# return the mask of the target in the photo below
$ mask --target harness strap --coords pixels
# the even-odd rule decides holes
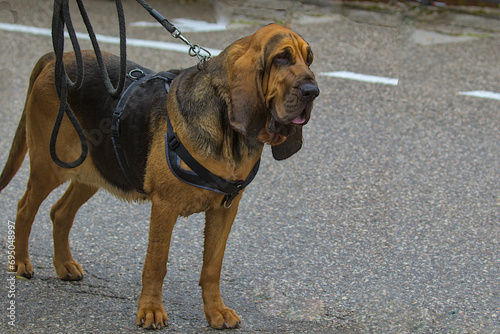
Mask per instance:
[[[128,182],[140,193],[144,194],[142,182],[139,181],[132,172],[130,165],[124,151],[121,139],[121,118],[127,102],[136,90],[144,85],[147,81],[158,78],[164,80],[167,93],[168,93],[169,86],[175,75],[168,72],[164,72],[157,74],[145,74],[141,69],[134,69],[126,75],[130,79],[134,81],[129,85],[121,96],[112,116],[111,131],[111,138],[117,160],[122,171]]]
[[[234,199],[255,177],[258,171],[260,164],[260,159],[258,160],[245,180],[239,180],[231,181],[218,176],[209,171],[197,161],[189,152],[179,139],[172,126],[167,111],[167,132],[165,135],[165,152],[168,165],[172,173],[180,180],[188,184],[193,186],[225,195],[224,199],[222,203],[226,208],[230,207]],[[168,93],[170,84],[177,75],[170,72],[161,72],[157,74],[145,74],[141,69],[135,69],[129,72],[128,77],[134,81],[130,84],[120,98],[112,117],[111,136],[115,153],[121,169],[130,184],[134,186],[138,192],[144,193],[142,185],[134,176],[132,172],[121,143],[120,130],[121,117],[129,99],[135,91],[145,83],[150,80],[158,78],[164,80],[166,92]],[[181,159],[192,170],[187,170],[181,167]]]
[[[193,186],[226,195],[222,204],[227,208],[229,208],[234,198],[249,184],[253,181],[258,171],[260,164],[260,158],[256,163],[245,180],[241,180],[231,181],[218,176],[209,171],[197,161],[189,152],[181,142],[174,131],[172,125],[167,115],[167,132],[165,135],[165,148],[168,165],[174,175],[179,179]],[[185,162],[188,167],[193,171],[186,170],[180,166],[181,160]]]

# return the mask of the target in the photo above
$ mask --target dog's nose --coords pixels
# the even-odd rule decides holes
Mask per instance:
[[[303,98],[307,100],[314,100],[319,94],[320,93],[319,89],[316,84],[308,83],[304,84],[300,87],[300,94],[301,92]]]

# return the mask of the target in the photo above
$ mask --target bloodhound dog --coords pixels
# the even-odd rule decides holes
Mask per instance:
[[[33,221],[40,205],[50,192],[70,180],[67,190],[50,211],[53,228],[54,254],[53,261],[58,277],[63,280],[81,280],[85,272],[71,254],[68,237],[77,210],[102,187],[122,199],[133,201],[147,200],[152,202],[148,248],[142,276],[142,290],[138,305],[136,324],[145,328],[160,328],[167,324],[167,314],[162,303],[162,285],[165,275],[171,235],[177,217],[205,211],[206,219],[203,263],[199,283],[202,288],[203,307],[206,318],[213,328],[236,328],[242,320],[233,310],[225,306],[219,290],[220,273],[227,239],[238,209],[241,192],[227,205],[224,194],[197,186],[178,178],[170,169],[166,159],[165,136],[169,123],[187,150],[197,162],[216,176],[230,181],[246,179],[260,159],[264,144],[271,144],[275,159],[285,159],[300,149],[302,144],[302,128],[310,119],[313,102],[319,91],[314,75],[309,67],[313,60],[311,48],[301,36],[278,24],[271,24],[233,43],[220,54],[199,67],[176,71],[167,95],[164,80],[148,80],[128,101],[121,124],[121,142],[133,177],[139,180],[142,191],[137,191],[123,171],[111,143],[110,121],[118,101],[108,94],[103,84],[95,57],[92,52],[84,52],[85,77],[81,87],[68,91],[68,102],[85,131],[90,150],[87,158],[80,166],[70,169],[61,168],[54,164],[49,153],[49,143],[59,104],[54,81],[55,55],[49,53],[40,59],[32,72],[24,110],[5,166],[0,179],[0,190],[6,187],[21,165],[29,149],[30,173],[26,192],[19,202],[15,225],[15,263],[10,269],[27,278],[34,275],[28,252],[28,241]],[[57,155],[64,161],[74,161],[81,152],[80,141],[69,120],[64,117],[56,144]],[[112,80],[116,81],[119,64],[118,57],[104,53],[104,59]],[[69,78],[76,76],[75,54],[67,52],[63,57]],[[149,74],[153,71],[128,61],[128,71]],[[178,158],[181,169],[189,174],[190,167]]]

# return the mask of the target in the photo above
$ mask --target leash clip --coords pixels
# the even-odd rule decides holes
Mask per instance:
[[[192,57],[197,57],[199,61],[198,65],[198,69],[201,69],[205,62],[211,59],[212,57],[211,53],[205,48],[204,48],[197,44],[192,44],[188,39],[184,37],[180,31],[175,26],[175,29],[171,34],[173,37],[177,39],[177,38],[182,40],[183,42],[189,46],[188,55]]]
[[[182,35],[181,31],[167,20],[163,15],[143,1],[137,0],[163,27],[176,39],[180,39],[186,44],[190,47],[188,54],[192,57],[196,56],[199,60],[198,69],[202,69],[201,68],[207,60],[211,59],[211,55],[209,51],[203,48],[198,45],[194,45],[187,39]],[[206,53],[206,55],[201,54],[202,51]]]
[[[191,45],[188,54],[192,57],[196,56],[199,59],[198,68],[199,70],[205,63],[207,61],[211,59],[211,53],[206,49],[196,44],[195,45]],[[206,54],[201,54],[204,53]]]

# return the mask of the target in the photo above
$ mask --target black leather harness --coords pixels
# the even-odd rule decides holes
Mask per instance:
[[[212,173],[200,164],[189,152],[176,135],[167,113],[167,132],[165,135],[165,152],[168,165],[171,171],[177,178],[190,185],[225,195],[222,204],[227,208],[231,205],[233,200],[246,186],[252,182],[258,171],[260,163],[260,158],[256,163],[245,180],[241,180],[231,181],[218,176]],[[168,94],[170,83],[175,79],[176,74],[169,72],[162,72],[155,74],[147,74],[139,69],[135,69],[129,72],[128,77],[134,81],[129,85],[120,98],[112,117],[111,136],[115,153],[121,169],[127,180],[139,193],[145,193],[141,182],[134,177],[124,151],[121,141],[120,124],[121,126],[121,118],[126,107],[127,102],[134,92],[143,86],[147,81],[155,79],[160,79],[165,81],[165,90]],[[181,167],[180,162],[183,161],[192,170],[187,170]]]

